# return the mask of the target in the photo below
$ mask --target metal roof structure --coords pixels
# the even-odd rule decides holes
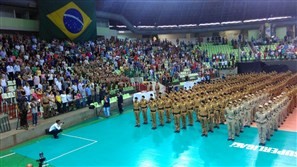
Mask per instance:
[[[101,0],[97,2],[96,10],[121,15],[127,19],[132,25],[139,26],[148,26],[171,25],[176,25],[195,24],[223,22],[249,20],[254,19],[285,16],[297,16],[297,0]],[[119,25],[122,23],[110,20],[110,25]]]
[[[245,28],[254,28],[260,24],[267,22],[272,22],[276,19],[281,21],[285,24],[297,24],[297,0],[96,0],[96,14],[98,19],[102,18],[109,21],[109,24],[112,29],[121,30],[130,30],[133,32],[141,34],[161,33],[194,32],[216,30],[220,29]],[[38,5],[37,0],[1,0],[0,5],[6,5],[32,9],[37,10]]]

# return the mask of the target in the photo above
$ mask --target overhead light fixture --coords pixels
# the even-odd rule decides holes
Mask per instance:
[[[123,25],[118,25],[115,27],[120,28],[127,28],[127,26]]]
[[[284,16],[280,17],[271,17],[267,19],[269,20],[275,20],[284,19],[293,18],[290,16]]]
[[[216,23],[203,23],[198,25],[201,26],[207,26],[216,25],[220,25],[220,23],[218,22],[214,22]]]
[[[246,23],[253,22],[266,21],[268,19],[264,18],[260,18],[262,19],[257,19],[245,20],[242,22]]]
[[[156,27],[160,28],[170,28],[179,27],[176,25],[163,25],[159,26]]]
[[[109,28],[113,28],[114,26],[109,25]]]
[[[137,26],[137,28],[155,28],[155,26]]]
[[[125,31],[118,31],[119,34],[121,34],[125,33]]]
[[[225,22],[220,23],[222,24],[238,24],[243,22],[241,21],[229,21]]]
[[[186,24],[182,25],[178,25],[178,27],[196,27],[198,25],[196,24]]]

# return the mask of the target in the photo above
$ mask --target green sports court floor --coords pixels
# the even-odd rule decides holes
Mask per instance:
[[[134,115],[130,107],[124,114],[106,119],[101,119],[92,120],[66,130],[61,134],[57,140],[52,138],[52,136],[45,136],[14,147],[8,150],[2,151],[0,155],[0,167],[23,167],[30,162],[37,166],[36,159],[40,158],[38,153],[43,152],[47,160],[47,166],[63,167],[70,166],[82,167],[99,166],[121,166],[144,167],[169,167],[173,166],[184,167],[216,166],[297,166],[297,132],[277,131],[265,147],[258,146],[257,128],[246,128],[244,132],[233,142],[227,140],[227,130],[225,125],[222,125],[206,138],[200,136],[201,129],[200,124],[196,122],[194,126],[181,131],[179,134],[173,133],[174,129],[173,122],[162,127],[158,127],[157,130],[151,130],[151,124],[143,125],[139,128],[134,128]]]

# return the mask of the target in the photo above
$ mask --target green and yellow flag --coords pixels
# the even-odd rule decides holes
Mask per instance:
[[[73,1],[65,0],[39,0],[40,27],[40,34],[41,38],[46,40],[50,40],[54,38],[61,39],[69,39],[73,41],[84,41],[91,40],[96,38],[96,25],[95,4],[95,0],[71,0]]]

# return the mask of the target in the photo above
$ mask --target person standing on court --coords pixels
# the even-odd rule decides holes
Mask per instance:
[[[208,103],[208,107],[207,107],[209,115],[208,122],[208,132],[209,132],[213,133],[214,121],[214,111],[215,107],[213,103],[213,100],[210,98],[209,97]]]
[[[187,109],[188,116],[189,122],[188,126],[193,126],[193,108],[194,104],[192,98],[191,100],[191,96],[188,96]]]
[[[117,93],[117,100],[119,112],[121,115],[123,112],[123,97],[121,92],[119,90]]]
[[[166,95],[166,98],[164,99],[165,107],[166,123],[170,123],[171,121],[171,115],[170,117],[171,111],[172,101],[169,97],[169,95]]]
[[[154,131],[157,127],[156,126],[156,115],[157,105],[155,100],[153,99],[152,98],[149,102],[150,111],[151,115],[152,123],[152,128]]]
[[[175,131],[173,132],[178,133],[180,132],[180,106],[179,102],[175,99],[175,101],[173,103],[173,108],[172,112],[173,110],[174,121],[175,127]]]
[[[196,97],[194,100],[194,105],[196,116],[196,122],[200,122],[199,117],[200,103],[200,98],[198,93]]]
[[[266,127],[266,140],[269,141],[270,141],[270,137],[272,136],[274,130],[272,130],[272,125],[271,127],[272,123],[272,119],[273,121],[272,116],[271,108],[270,108],[268,103],[265,103],[264,106],[263,111],[264,109],[264,113],[265,113],[267,118]]]
[[[106,96],[105,94],[104,99],[103,110],[106,117],[109,118],[110,116],[110,99],[107,94]]]
[[[233,111],[234,109],[235,119],[235,136],[238,137],[239,137],[240,133],[240,120],[239,109],[239,105],[238,101],[235,100],[233,104],[234,104],[232,108]]]
[[[138,98],[136,96],[133,103],[134,115],[135,115],[136,123],[135,127],[140,127],[140,102],[138,102]]]
[[[144,120],[143,124],[147,124],[148,123],[147,118],[147,99],[146,101],[145,96],[142,96],[142,98],[140,102],[141,109],[143,117],[143,122]]]
[[[207,129],[208,121],[210,117],[209,115],[210,115],[208,107],[205,105],[205,101],[203,100],[202,99],[201,104],[199,111],[200,111],[199,114],[199,119],[201,123],[202,129],[202,135],[200,136],[204,136],[206,137],[208,136],[207,132],[208,134],[208,127]]]
[[[219,99],[214,98],[217,100],[215,100],[213,105],[214,119],[214,128],[218,128],[219,130],[220,117],[221,109],[221,105],[219,101],[221,100]]]
[[[259,135],[259,139],[260,141],[259,145],[265,146],[266,140],[266,125],[267,119],[266,115],[263,110],[263,106],[261,105],[259,105],[259,108],[255,115],[255,118],[257,125]]]
[[[225,116],[227,125],[228,133],[228,142],[229,140],[234,141],[235,131],[235,114],[233,109],[232,108],[232,102],[230,101],[227,106],[225,110]]]
[[[249,99],[246,99],[250,96],[245,96],[245,100],[246,100],[244,104],[245,119],[245,125],[243,126],[247,127],[251,127],[250,126],[252,122],[251,117],[251,103]]]
[[[187,110],[187,103],[185,99],[186,98],[182,98],[182,102],[180,102],[181,115],[182,125],[182,129],[186,129],[186,124]]]
[[[159,126],[164,126],[164,103],[162,98],[161,97],[160,95],[159,98],[156,99],[158,108],[158,115],[160,123]]]

